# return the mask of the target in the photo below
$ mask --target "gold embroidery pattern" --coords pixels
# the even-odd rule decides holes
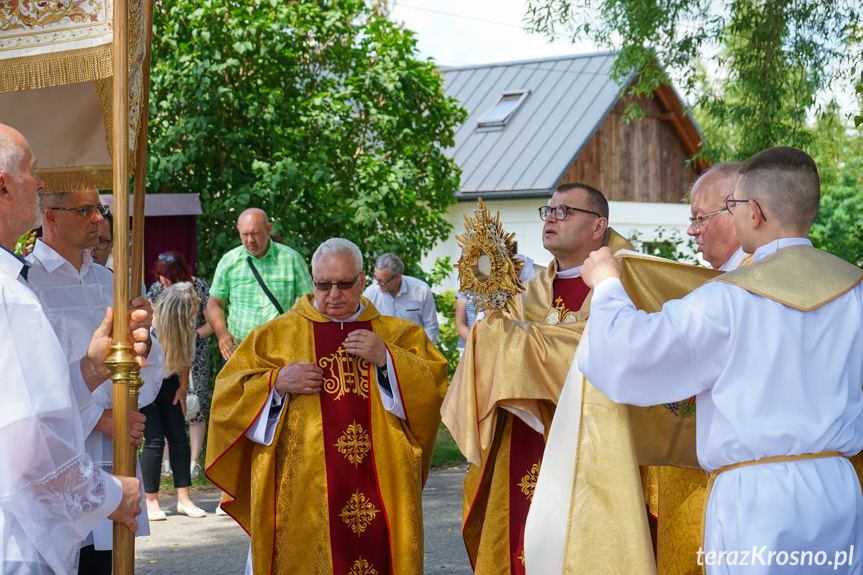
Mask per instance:
[[[360,556],[358,560],[354,562],[354,563],[348,575],[378,575],[379,573],[376,569]]]
[[[28,31],[35,27],[43,27],[66,20],[71,23],[85,24],[99,22],[98,9],[101,5],[86,5],[94,13],[87,13],[81,2],[41,2],[32,7],[30,2],[16,0],[12,0],[11,5],[7,6],[9,12],[0,27],[0,31],[20,29]]]
[[[536,486],[538,475],[540,470],[541,462],[538,462],[532,466],[527,474],[523,477],[518,485],[526,496],[531,503]]]
[[[326,393],[337,396],[333,399],[338,400],[346,393],[355,393],[364,399],[369,398],[368,362],[364,359],[348,354],[342,345],[338,349],[336,353],[320,359],[318,363],[321,368],[330,372],[334,376],[324,380],[324,389]]]
[[[375,518],[378,512],[371,500],[357,490],[352,496],[340,514],[343,522],[347,524],[353,532],[360,536],[368,527]]]
[[[341,435],[334,446],[337,447],[339,452],[352,464],[357,468],[369,452],[371,448],[370,437],[360,424],[358,424],[354,421]]]
[[[554,302],[554,308],[558,310],[560,314],[560,317],[565,318],[572,313],[566,306],[563,301],[562,297],[557,297]]]
[[[524,548],[518,557],[518,558],[521,562],[521,566],[525,566],[526,561]]]

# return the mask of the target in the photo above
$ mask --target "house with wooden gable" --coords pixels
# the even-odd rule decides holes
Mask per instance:
[[[461,254],[454,236],[463,232],[464,214],[472,215],[478,196],[482,198],[492,214],[499,210],[505,231],[516,233],[517,251],[533,258],[537,263],[548,264],[552,257],[541,245],[542,222],[536,208],[547,203],[555,188],[562,183],[582,181],[604,192],[610,204],[610,225],[627,237],[637,231],[642,239],[653,240],[658,227],[678,230],[682,239],[689,224],[689,204],[683,201],[697,175],[708,166],[700,162],[687,162],[699,149],[702,135],[690,114],[684,112],[679,96],[670,85],[661,86],[652,97],[631,98],[622,90],[632,82],[632,76],[617,84],[610,74],[615,53],[600,53],[443,69],[446,95],[457,99],[468,112],[467,121],[456,131],[455,146],[448,151],[462,171],[460,190],[454,192],[458,201],[450,210],[447,218],[454,226],[453,237],[440,244],[423,260],[423,267],[430,270],[436,258],[449,256],[454,263]],[[626,124],[621,121],[626,107],[634,101],[643,109],[644,118]],[[454,276],[442,288],[458,289]]]

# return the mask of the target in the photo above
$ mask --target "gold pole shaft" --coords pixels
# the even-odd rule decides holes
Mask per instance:
[[[151,56],[152,44],[152,34],[153,4],[152,0],[145,0],[144,15],[145,39],[145,54],[142,73],[142,91],[140,100],[141,105],[134,177],[134,203],[132,233],[132,279],[131,288],[136,291],[141,284],[144,271],[143,267],[146,184],[146,164],[148,152],[148,130]]]
[[[134,203],[132,231],[131,299],[139,295],[138,290],[141,284],[144,272],[143,256],[144,252],[145,194],[146,165],[148,150],[148,133],[150,70],[152,39],[153,0],[145,0],[144,12],[145,52],[142,73],[142,86],[140,115],[136,149],[136,160],[134,174]],[[138,411],[139,389],[144,383],[140,376],[140,367],[134,366],[130,390],[130,406],[133,411]],[[137,451],[130,448],[129,453],[133,467],[137,468]]]
[[[115,251],[114,256],[114,310],[112,354],[106,363],[112,369],[113,393],[113,452],[114,474],[134,477],[135,469],[131,464],[128,415],[131,404],[130,391],[131,368],[134,364],[129,337],[129,216],[128,193],[129,167],[129,93],[128,70],[129,36],[128,0],[114,0],[113,39],[114,72],[113,79],[113,196],[115,213],[114,226]],[[113,574],[118,575],[134,574],[134,534],[123,524],[115,523],[113,530]]]

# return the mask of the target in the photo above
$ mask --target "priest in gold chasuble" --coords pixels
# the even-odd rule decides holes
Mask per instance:
[[[547,433],[589,306],[586,302],[588,290],[578,273],[582,262],[590,252],[606,244],[617,250],[633,246],[608,226],[608,204],[600,192],[584,184],[563,184],[555,191],[548,205],[539,209],[544,222],[543,244],[556,258],[546,271],[527,281],[526,290],[513,300],[513,311],[506,316],[495,310],[473,326],[442,409],[443,419],[462,452],[472,463],[465,480],[463,535],[471,564],[477,574],[524,575],[523,533],[543,455]]]
[[[313,258],[314,294],[303,296],[288,312],[250,332],[217,378],[207,453],[207,476],[225,492],[221,506],[251,535],[251,551],[246,573],[370,575],[421,574],[423,567],[423,534],[421,492],[428,472],[440,417],[439,409],[446,386],[446,362],[420,326],[397,318],[384,317],[361,295],[365,278],[360,251],[349,241],[335,238],[320,245]]]

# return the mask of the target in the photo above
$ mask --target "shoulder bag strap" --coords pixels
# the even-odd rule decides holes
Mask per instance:
[[[284,311],[282,307],[266,285],[253,262],[251,256],[247,256],[247,261],[256,279],[265,293],[280,315],[284,313]]]

